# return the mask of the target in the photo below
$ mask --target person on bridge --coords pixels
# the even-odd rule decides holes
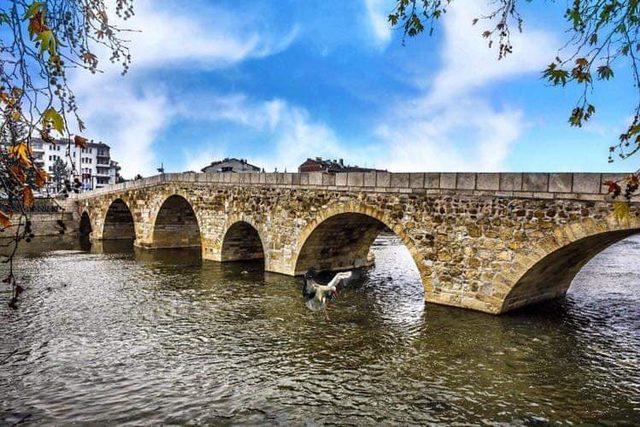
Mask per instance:
[[[307,271],[303,277],[303,286],[302,290],[304,298],[305,298],[307,307],[313,311],[323,310],[328,321],[328,315],[326,309],[326,303],[338,295],[338,285],[352,276],[352,272],[343,272],[337,273],[329,283],[325,285],[322,285],[316,281],[317,277],[316,269],[312,268]]]

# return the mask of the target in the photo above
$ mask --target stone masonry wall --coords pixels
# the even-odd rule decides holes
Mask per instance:
[[[168,174],[114,186],[80,196],[75,200],[78,212],[87,211],[92,221],[93,238],[101,239],[106,210],[114,200],[121,198],[131,209],[138,246],[154,247],[153,228],[162,205],[169,196],[180,195],[192,206],[199,225],[202,254],[205,259],[224,260],[223,243],[227,230],[239,221],[248,222],[257,232],[263,245],[266,270],[290,275],[303,273],[310,266],[341,269],[362,261],[361,255],[368,247],[370,238],[386,226],[397,234],[408,248],[421,274],[427,301],[498,313],[563,293],[567,289],[566,276],[555,285],[543,273],[551,268],[574,273],[594,254],[590,247],[601,248],[639,230],[638,207],[634,202],[632,219],[621,224],[613,218],[611,205],[604,197],[603,181],[617,177],[604,174],[400,174],[380,173],[332,174],[311,173],[307,174]],[[575,243],[566,259],[552,256],[561,249]],[[579,244],[584,239],[591,239],[592,244]],[[527,274],[537,271],[540,280]],[[177,240],[181,229],[176,228]]]

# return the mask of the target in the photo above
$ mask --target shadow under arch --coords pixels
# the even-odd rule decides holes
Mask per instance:
[[[93,230],[90,217],[87,211],[83,211],[81,215],[79,228],[78,229],[79,237],[84,238],[88,238]]]
[[[246,221],[242,220],[238,220],[229,226],[224,235],[221,249],[220,260],[224,262],[265,259],[263,242],[259,232],[253,225]]]
[[[632,228],[628,229],[605,231],[579,238],[551,252],[538,261],[524,273],[510,290],[504,300],[499,312],[503,313],[529,305],[563,296],[569,289],[573,280],[579,271],[594,257],[612,245],[624,239],[640,232],[640,228]]]
[[[201,240],[200,229],[195,212],[190,202],[184,197],[177,194],[173,194],[165,199],[162,203],[158,211],[153,227],[151,248],[172,248],[195,247],[201,247]]]
[[[120,198],[113,201],[110,205],[105,216],[103,227],[102,238],[104,240],[133,240],[136,238],[135,233],[135,229],[133,216],[127,204]]]
[[[431,292],[431,284],[427,275],[423,272],[422,257],[403,228],[385,214],[374,208],[366,206],[350,205],[344,205],[331,208],[318,216],[315,220],[309,223],[301,232],[293,266],[295,275],[302,275],[309,269],[313,267],[319,270],[340,271],[373,265],[373,259],[369,259],[369,251],[375,239],[383,232],[393,232],[407,248],[419,272],[425,292]]]

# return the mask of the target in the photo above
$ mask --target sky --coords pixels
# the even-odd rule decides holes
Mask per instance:
[[[135,0],[136,16],[127,22],[133,62],[129,73],[122,77],[118,68],[103,61],[101,74],[74,71],[70,82],[75,91],[81,114],[87,126],[85,136],[112,146],[112,158],[120,162],[124,178],[153,175],[162,163],[167,172],[198,171],[213,161],[226,157],[244,158],[267,171],[294,171],[307,157],[342,158],[346,163],[395,171],[630,171],[638,168],[638,159],[607,163],[608,150],[629,121],[636,95],[625,70],[619,70],[615,80],[599,85],[593,97],[599,112],[588,126],[578,129],[569,127],[567,119],[577,97],[576,89],[551,87],[541,77],[541,72],[555,57],[566,40],[563,1],[521,3],[525,31],[513,37],[514,53],[501,62],[482,37],[483,23],[472,26],[472,19],[487,11],[485,0],[455,0],[432,34],[403,40],[402,33],[387,26],[386,17],[393,7],[394,0],[228,0],[203,1]]]

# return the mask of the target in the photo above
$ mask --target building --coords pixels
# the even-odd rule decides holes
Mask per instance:
[[[119,171],[120,167],[117,162],[111,160],[109,146],[101,142],[88,142],[85,148],[76,147],[72,140],[57,140],[52,144],[35,137],[32,141],[33,157],[36,165],[43,169],[53,177],[54,165],[58,159],[65,163],[73,178],[77,177],[81,181],[83,190],[90,190],[100,188],[120,181]]]
[[[324,159],[321,157],[316,157],[315,159],[309,158],[298,167],[298,172],[329,172],[333,173],[342,172],[360,172],[383,171],[385,170],[370,168],[365,168],[357,166],[345,165],[343,159],[336,160]]]
[[[225,158],[224,160],[218,161],[213,162],[209,165],[200,170],[206,173],[227,172],[246,173],[255,172],[259,172],[262,170],[260,168],[254,165],[249,164],[246,159],[229,158]]]

